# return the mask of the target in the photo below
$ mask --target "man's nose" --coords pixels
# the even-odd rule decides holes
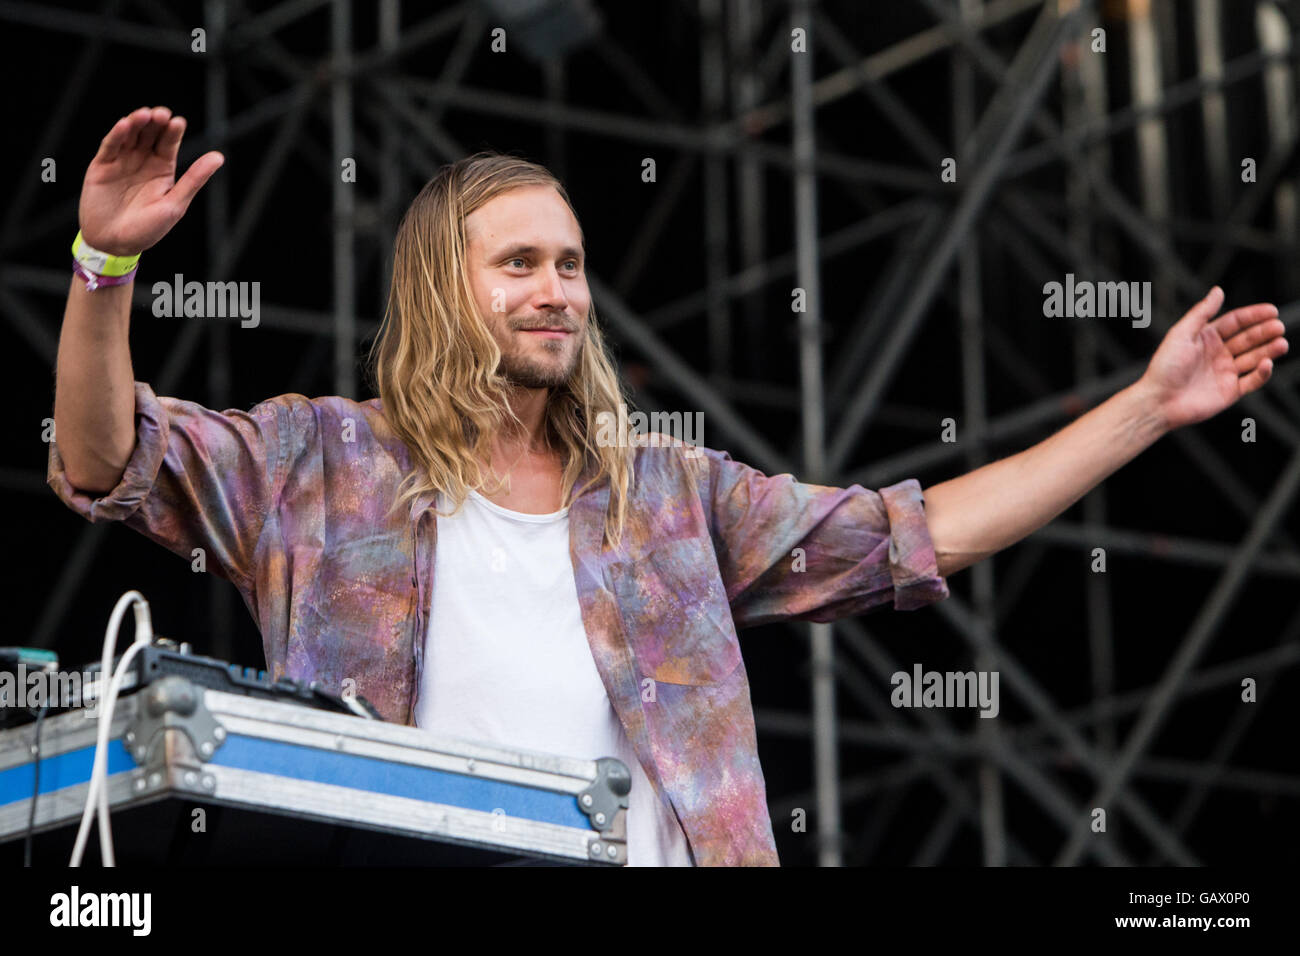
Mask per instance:
[[[567,309],[567,298],[563,284],[554,265],[539,270],[540,286],[537,293],[540,299],[534,303],[537,307],[548,306],[562,310]]]

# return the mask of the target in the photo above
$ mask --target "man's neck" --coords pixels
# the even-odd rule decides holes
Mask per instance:
[[[546,408],[550,390],[541,388],[532,389],[514,388],[509,397],[510,407],[521,423],[522,427],[511,422],[493,438],[494,454],[512,460],[524,453],[544,456],[551,452],[546,425]]]

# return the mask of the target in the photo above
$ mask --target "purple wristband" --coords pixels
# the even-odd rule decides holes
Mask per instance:
[[[78,260],[73,259],[73,272],[85,280],[88,291],[94,291],[98,288],[121,285],[131,280],[138,269],[138,264],[127,273],[121,276],[112,277],[99,275],[85,268]]]

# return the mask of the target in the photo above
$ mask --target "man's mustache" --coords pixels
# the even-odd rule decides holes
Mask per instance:
[[[551,320],[518,326],[517,325],[516,330],[535,330],[548,329],[561,330],[572,333],[578,331],[578,327],[576,324],[559,320]]]

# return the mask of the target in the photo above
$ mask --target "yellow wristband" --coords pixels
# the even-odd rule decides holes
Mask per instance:
[[[95,249],[85,242],[79,229],[72,246],[73,258],[87,270],[98,275],[108,277],[117,277],[125,275],[135,268],[141,256],[139,253],[131,256],[117,256]]]

